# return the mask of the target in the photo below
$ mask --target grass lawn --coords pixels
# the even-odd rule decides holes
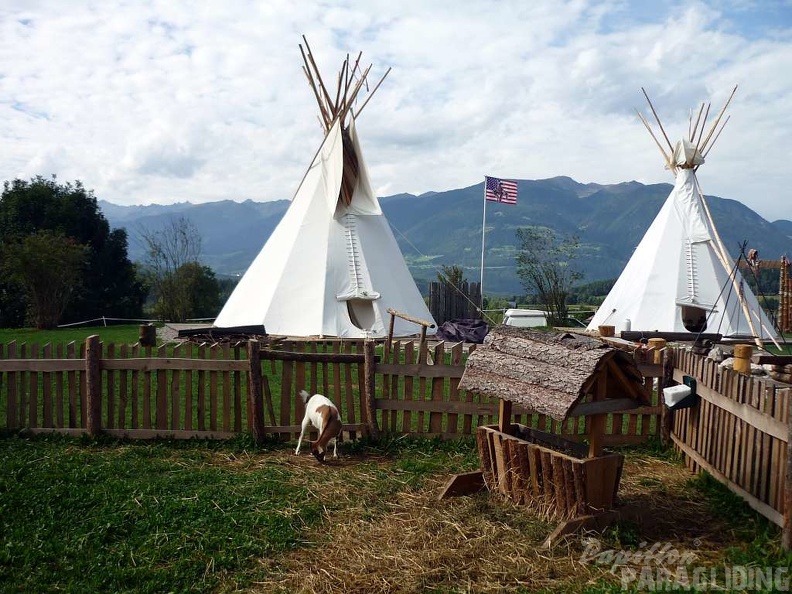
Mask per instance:
[[[342,458],[320,466],[307,452],[295,457],[290,443],[256,447],[244,437],[231,442],[178,442],[135,443],[55,437],[24,438],[14,435],[0,439],[0,591],[5,592],[484,592],[620,592],[619,574],[609,564],[580,561],[593,536],[575,537],[548,552],[538,547],[556,525],[489,494],[438,501],[437,496],[449,475],[478,467],[478,458],[473,440],[447,442],[401,439],[342,444]],[[646,448],[628,450],[620,495],[626,502],[645,502],[651,521],[644,526],[618,525],[595,537],[603,550],[640,550],[641,542],[664,543],[695,555],[695,564],[717,568],[732,564],[788,565],[792,559],[780,553],[779,532],[710,478],[693,478],[673,455]]]
[[[48,330],[38,330],[34,328],[0,328],[0,344],[5,344],[12,341],[31,344],[35,343],[42,345],[49,343],[66,343],[74,341],[78,343],[84,342],[87,337],[95,334],[100,336],[101,340],[107,343],[126,344],[133,344],[137,342],[139,337],[139,325],[112,325],[108,326],[98,326],[63,328]]]

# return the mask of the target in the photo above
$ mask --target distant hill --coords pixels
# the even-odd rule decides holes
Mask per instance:
[[[581,184],[567,176],[541,180],[519,180],[518,185],[519,199],[516,205],[487,204],[485,293],[511,295],[523,293],[515,268],[516,228],[529,225],[547,226],[565,235],[576,234],[581,242],[580,266],[586,282],[617,277],[673,187],[669,184],[645,185],[634,181],[611,185]],[[381,204],[420,289],[425,292],[441,266],[455,264],[466,268],[468,280],[477,281],[480,275],[483,184],[442,192],[428,192],[419,196],[403,194],[381,198]],[[140,261],[144,255],[138,238],[140,228],[157,230],[174,217],[187,216],[201,233],[203,261],[221,275],[242,275],[288,208],[287,200],[260,203],[249,200],[239,203],[227,200],[212,203],[139,206],[124,207],[100,201],[100,206],[112,227],[126,227],[130,237],[130,258]],[[708,203],[722,239],[728,250],[736,257],[744,240],[766,259],[775,259],[784,254],[792,254],[792,221],[768,222],[738,201],[708,196]]]

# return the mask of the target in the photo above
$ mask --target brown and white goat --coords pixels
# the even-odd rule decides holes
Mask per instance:
[[[333,458],[337,458],[338,437],[341,432],[342,426],[338,409],[331,400],[320,394],[309,395],[305,390],[301,390],[300,394],[305,404],[305,413],[295,454],[299,454],[300,446],[307,428],[312,424],[319,432],[319,436],[316,442],[310,442],[311,452],[319,461],[323,463],[329,441],[334,440],[334,447]]]

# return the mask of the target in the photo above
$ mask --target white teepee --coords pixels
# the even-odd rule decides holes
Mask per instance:
[[[633,254],[619,278],[588,326],[588,330],[595,330],[602,325],[614,326],[617,330],[629,327],[634,331],[663,332],[719,333],[726,337],[751,337],[760,344],[763,340],[774,340],[779,336],[720,240],[694,171],[704,162],[708,142],[717,138],[723,125],[713,139],[713,134],[727,106],[728,100],[707,136],[702,140],[704,121],[691,128],[690,136],[681,140],[667,154],[644,118],[639,115],[663,153],[668,167],[676,176],[674,188]]]
[[[366,103],[355,113],[351,107],[371,67],[353,80],[360,58],[351,67],[348,56],[338,77],[338,90],[334,98],[327,93],[309,51],[303,54],[306,74],[319,102],[326,136],[284,216],[229,298],[215,322],[215,326],[223,328],[263,324],[268,334],[294,336],[321,336],[354,338],[387,336],[390,322],[389,308],[434,325],[432,317],[409,271],[372,188],[355,129],[355,120]],[[411,335],[420,330],[420,326],[396,317],[393,336]]]

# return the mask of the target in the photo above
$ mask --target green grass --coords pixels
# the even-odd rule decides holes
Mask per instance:
[[[261,576],[254,560],[281,554],[303,545],[303,534],[316,526],[333,507],[333,502],[321,500],[318,487],[296,480],[289,466],[258,457],[276,445],[257,450],[246,438],[223,444],[197,442],[141,444],[51,437],[31,439],[12,437],[0,440],[0,592],[179,592],[228,591],[246,587]],[[376,456],[393,456],[393,470],[378,469],[376,463],[363,460],[359,465],[376,470],[374,484],[359,490],[359,497],[372,497],[372,490],[382,499],[404,489],[419,488],[425,476],[448,468],[450,459],[459,459],[460,444],[396,439],[377,447]],[[364,454],[372,447],[366,442],[345,445],[345,454]],[[469,468],[477,463],[471,440],[466,446],[462,466]],[[322,467],[310,465],[309,470],[323,471]]]
[[[32,328],[21,328],[17,329],[9,328],[0,329],[0,345],[13,341],[31,344],[36,343],[42,345],[49,343],[55,343],[82,342],[88,337],[95,334],[100,336],[101,340],[106,343],[127,344],[133,344],[138,341],[139,333],[139,325],[119,325],[115,326],[96,326],[65,328],[49,330],[39,330]]]

